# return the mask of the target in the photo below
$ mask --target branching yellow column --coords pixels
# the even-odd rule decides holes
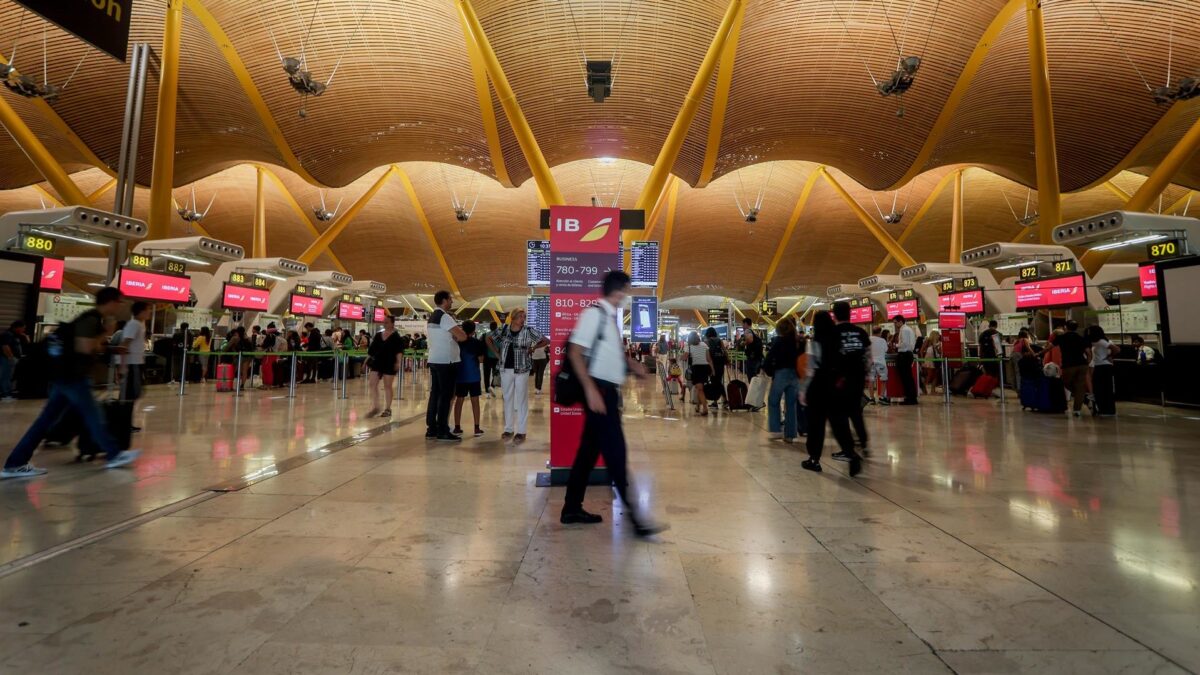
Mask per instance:
[[[430,224],[414,187],[406,172],[394,164],[393,169],[400,179],[423,229],[438,262],[454,295],[461,298],[463,297],[452,274],[443,252]]]
[[[956,264],[960,262],[964,242],[963,201],[963,176],[964,170],[960,169],[954,173],[954,182],[953,205],[949,254],[948,262]]]
[[[387,169],[373,185],[311,244],[297,259],[302,262],[310,265],[323,253],[327,250],[332,243],[396,172],[394,165]]]
[[[909,222],[896,241],[902,246],[912,234],[950,182],[954,179],[954,173],[950,172],[944,175],[913,218]],[[883,259],[874,271],[875,275],[882,273],[892,258],[889,252]]]
[[[1029,59],[1031,75],[1036,169],[1039,206],[1039,219],[1040,241],[1044,244],[1052,244],[1052,230],[1061,223],[1061,200],[1051,88],[1042,9],[1042,0],[1026,0],[1026,11]]]
[[[915,265],[917,263],[884,228],[870,216],[836,180],[830,175],[825,167],[819,167],[818,172],[838,193],[869,231],[885,249],[894,258],[903,266]]]
[[[266,223],[265,190],[265,170],[260,166],[256,166],[256,204],[252,245],[252,258],[266,258]]]
[[[464,25],[469,31],[465,38],[475,41],[497,94],[541,194],[550,206],[564,205],[565,201],[550,170],[549,166],[527,121],[497,57],[469,0],[457,0],[457,7]]]
[[[755,305],[763,300],[769,284],[772,280],[788,244],[791,240],[795,229],[800,219],[817,180],[820,175],[820,168],[811,174],[804,185],[784,232],[771,261],[754,301]]]
[[[180,47],[183,19],[183,0],[168,0],[164,29],[159,78],[160,82],[157,103],[155,139],[153,158],[151,186],[151,200],[148,239],[159,239],[169,236],[172,212],[172,194],[174,171],[177,95],[179,76]]]
[[[690,127],[700,106],[741,7],[743,0],[732,0],[707,52],[652,168],[635,207],[648,211],[665,183],[677,159]]]
[[[668,269],[669,255],[674,223],[677,209],[677,204],[680,181],[674,181],[668,194],[665,230],[661,251],[659,282],[656,293],[658,300],[662,299],[665,286],[665,280]]]
[[[73,205],[88,205],[87,197],[70,178],[64,169],[18,115],[5,98],[0,95],[0,122],[38,170],[65,201]]]

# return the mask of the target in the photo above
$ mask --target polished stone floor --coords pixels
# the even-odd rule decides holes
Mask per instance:
[[[563,489],[533,486],[546,458],[544,398],[534,398],[530,442],[515,447],[499,441],[498,406],[485,405],[486,436],[455,446],[425,443],[413,400],[406,401],[389,431],[237,491],[226,493],[0,578],[0,672],[45,673],[624,673],[945,673],[1171,673],[1200,671],[1200,415],[1125,404],[1116,420],[1070,419],[1021,412],[1015,402],[973,401],[868,410],[874,453],[862,477],[852,481],[835,461],[820,476],[800,470],[801,449],[767,440],[762,413],[669,414],[649,389],[630,392],[625,417],[641,503],[673,528],[653,541],[633,540],[606,490],[591,489],[587,506],[607,516],[604,525],[563,527],[556,522]],[[62,464],[65,450],[41,455],[54,472],[44,479],[0,485],[6,555],[18,557],[130,515],[194,494],[209,484],[249,474],[380,423],[364,419],[361,392],[344,402],[313,388],[293,402],[252,393],[240,400],[200,390],[183,399],[155,390],[147,399],[146,457],[128,474]],[[5,414],[0,437],[9,439],[20,424]]]

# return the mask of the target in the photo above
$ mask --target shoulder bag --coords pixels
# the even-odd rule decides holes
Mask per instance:
[[[555,403],[566,406],[572,406],[584,401],[585,395],[582,383],[574,370],[574,366],[568,355],[564,354],[563,362],[559,372],[555,375],[553,393]],[[602,338],[605,327],[606,315],[600,321],[597,333],[588,352],[585,362],[590,364],[591,359],[594,355],[597,344]],[[602,309],[595,305],[591,305],[599,310],[604,314]]]

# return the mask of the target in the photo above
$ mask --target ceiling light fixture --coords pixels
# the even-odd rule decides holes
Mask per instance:
[[[111,247],[111,243],[58,232],[52,232],[34,228],[30,232],[50,237],[70,240],[85,244],[107,248]]]
[[[206,260],[173,252],[157,252],[156,254],[164,258],[170,259],[196,265],[209,266],[210,262]]]
[[[1090,247],[1094,251],[1104,251],[1145,243],[1166,239],[1168,235],[1162,234],[1149,234],[1124,240],[1112,242],[1098,246]]]

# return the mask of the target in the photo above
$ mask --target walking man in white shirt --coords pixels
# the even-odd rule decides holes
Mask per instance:
[[[899,405],[914,405],[918,403],[916,382],[913,370],[916,339],[915,331],[907,325],[904,316],[896,315],[893,320],[897,336],[897,344],[896,367],[904,392],[904,398]]]
[[[122,332],[121,345],[127,350],[121,357],[121,366],[119,370],[120,400],[133,402],[141,397],[143,376],[142,371],[145,361],[145,351],[146,335],[145,322],[149,317],[152,308],[148,302],[138,301],[132,304],[132,317],[126,324]],[[134,432],[141,431],[140,427],[132,426]]]
[[[583,312],[569,339],[567,356],[583,387],[585,395],[585,422],[579,449],[570,473],[560,523],[602,523],[602,516],[584,511],[583,501],[589,478],[599,456],[603,455],[610,479],[633,525],[635,534],[642,538],[663,531],[665,527],[654,524],[638,513],[627,475],[627,449],[622,427],[619,406],[619,391],[629,369],[640,378],[648,377],[645,367],[625,354],[616,311],[626,297],[631,279],[621,271],[611,271],[604,278],[601,300]]]
[[[458,368],[461,357],[457,343],[465,340],[467,336],[450,313],[453,301],[450,291],[440,290],[435,294],[434,299],[437,308],[430,317],[427,324],[428,344],[428,360],[431,376],[431,385],[426,414],[427,431],[426,438],[452,442],[461,441],[461,436],[452,434],[449,424],[451,404],[454,394]]]

